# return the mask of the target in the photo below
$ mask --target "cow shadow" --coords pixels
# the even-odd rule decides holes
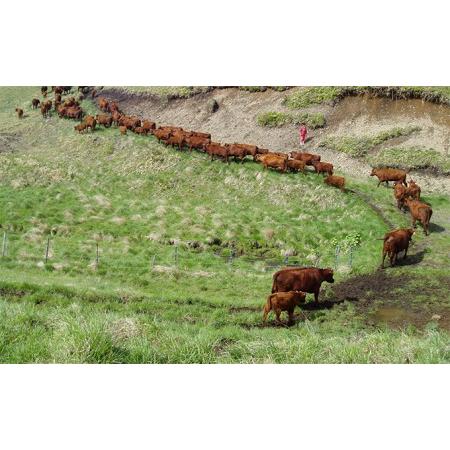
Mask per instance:
[[[432,233],[441,233],[445,231],[447,229],[439,225],[434,223],[430,223],[429,226],[429,232]]]
[[[399,266],[406,266],[415,265],[421,263],[426,253],[426,249],[420,251],[413,254],[408,254],[406,258],[407,259],[403,259],[403,255],[399,258],[398,258],[396,263],[394,267]]]

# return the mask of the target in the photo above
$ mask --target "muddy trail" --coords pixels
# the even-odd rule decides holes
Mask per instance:
[[[278,151],[299,150],[298,127],[289,123],[280,127],[263,127],[258,125],[257,120],[258,115],[264,112],[273,111],[292,113],[283,103],[287,93],[269,89],[263,92],[248,92],[228,87],[211,89],[188,98],[168,98],[151,95],[134,94],[110,88],[104,88],[99,95],[118,102],[125,113],[148,118],[160,124],[180,126],[184,128],[211,133],[213,140],[224,143],[243,142]],[[321,153],[323,161],[332,161],[337,172],[361,179],[370,173],[371,167],[367,162],[328,148],[318,148],[321,141],[329,135],[338,136],[375,134],[388,129],[414,125],[420,127],[421,131],[408,136],[385,142],[380,148],[394,145],[415,146],[422,146],[435,149],[445,154],[449,154],[450,138],[450,118],[449,107],[416,99],[405,100],[401,99],[393,101],[387,98],[370,97],[366,95],[345,97],[336,104],[313,105],[298,111],[308,113],[322,112],[326,118],[326,125],[323,129],[310,130],[305,150]],[[450,177],[426,173],[426,171],[411,171],[411,176],[429,192],[450,193]]]

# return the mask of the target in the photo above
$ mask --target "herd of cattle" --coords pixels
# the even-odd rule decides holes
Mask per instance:
[[[291,171],[304,173],[307,166],[311,166],[317,174],[325,174],[324,182],[345,192],[345,177],[333,175],[333,164],[321,161],[320,155],[305,152],[291,151],[290,153],[276,152],[253,145],[236,143],[232,144],[222,144],[212,141],[209,133],[187,131],[180,127],[168,126],[156,126],[155,122],[124,114],[116,103],[101,97],[97,98],[97,104],[104,114],[86,115],[79,104],[89,93],[93,99],[97,97],[97,92],[88,86],[78,87],[78,99],[72,96],[63,100],[62,96],[71,92],[72,86],[52,86],[50,92],[54,92],[54,100],[46,100],[49,88],[45,86],[40,89],[44,100],[34,98],[31,103],[33,109],[40,108],[43,118],[49,117],[52,107],[61,118],[80,120],[79,124],[74,127],[78,133],[94,132],[97,126],[108,128],[114,125],[118,127],[121,134],[125,135],[128,131],[142,135],[151,134],[162,143],[180,149],[187,148],[191,153],[193,149],[205,152],[211,157],[211,161],[218,157],[229,163],[231,158],[242,163],[247,156],[251,156],[253,160],[262,164],[265,169],[271,168],[284,172]],[[386,233],[384,237],[381,267],[383,269],[386,256],[389,256],[391,266],[395,265],[399,253],[404,252],[405,259],[417,220],[422,224],[425,234],[429,235],[429,226],[432,210],[430,205],[420,200],[421,188],[412,180],[407,183],[407,172],[399,169],[387,168],[373,168],[371,175],[379,178],[378,187],[382,183],[394,182],[394,195],[399,209],[408,208],[411,215],[412,228],[403,228]],[[313,293],[317,303],[321,285],[324,281],[334,283],[333,270],[329,268],[323,269],[312,267],[289,267],[274,273],[272,291],[264,307],[263,319],[265,322],[270,311],[274,311],[279,323],[281,311],[286,311],[291,323],[295,307],[305,302],[306,293]],[[22,109],[16,107],[16,112],[19,118],[23,118],[24,113]]]

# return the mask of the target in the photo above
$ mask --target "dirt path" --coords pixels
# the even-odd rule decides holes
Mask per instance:
[[[260,113],[270,111],[280,111],[291,112],[282,104],[287,92],[270,91],[249,93],[236,88],[214,89],[186,99],[165,99],[152,95],[132,94],[112,89],[105,89],[101,92],[102,96],[119,102],[121,107],[126,113],[150,118],[160,124],[174,125],[189,129],[210,132],[215,140],[221,142],[237,142],[250,143],[277,151],[289,151],[298,148],[298,128],[293,125],[272,128],[257,126],[257,117]],[[310,130],[308,148],[321,154],[323,160],[333,162],[337,172],[361,179],[370,173],[371,167],[363,161],[350,157],[343,153],[323,148],[317,149],[319,142],[327,135],[371,134],[396,126],[418,125],[425,131],[410,137],[401,139],[396,143],[424,144],[448,151],[450,128],[447,124],[445,115],[439,113],[444,106],[423,104],[420,100],[402,101],[395,102],[396,106],[389,109],[385,99],[374,99],[375,104],[365,104],[363,99],[360,107],[357,98],[349,98],[341,101],[337,106],[319,105],[304,109],[304,112],[323,112],[327,118],[327,125],[324,129]],[[410,173],[425,191],[450,194],[450,177],[441,177],[415,172]],[[407,108],[400,102],[416,102],[414,108]],[[219,108],[215,113],[211,112],[211,104],[215,100]],[[376,113],[379,102],[381,111]],[[419,116],[422,109],[424,117]]]

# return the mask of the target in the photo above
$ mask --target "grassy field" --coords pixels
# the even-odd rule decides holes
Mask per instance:
[[[30,103],[39,88],[0,88],[0,232],[7,233],[6,253],[0,262],[0,362],[135,362],[187,362],[449,362],[450,336],[431,320],[431,313],[449,305],[444,292],[425,301],[413,290],[418,305],[427,304],[430,320],[424,327],[390,328],[371,320],[374,304],[363,308],[351,301],[336,302],[331,308],[305,309],[294,327],[261,327],[262,307],[271,287],[273,271],[286,260],[306,265],[337,266],[336,282],[344,283],[356,276],[372,276],[380,262],[380,242],[376,240],[387,231],[387,225],[366,200],[376,203],[397,227],[408,223],[407,217],[394,208],[390,189],[373,189],[374,182],[349,181],[349,186],[362,194],[342,193],[324,185],[321,176],[263,172],[260,166],[250,161],[243,164],[211,162],[201,153],[178,152],[157,143],[153,137],[121,136],[115,128],[81,136],[73,131],[74,122],[54,116],[44,121],[38,111],[31,111]],[[407,273],[431,284],[445,275],[446,256],[443,250],[438,263],[419,268],[407,265],[388,272],[390,278],[401,277]],[[419,230],[416,244],[445,250],[447,234],[434,232],[428,239]],[[434,206],[448,213],[450,205],[446,197],[428,197]],[[329,303],[336,299],[330,284],[322,295]],[[17,106],[25,109],[25,118],[19,121],[13,112]],[[95,113],[94,105],[85,100],[82,108]],[[350,264],[349,242],[361,242],[353,249]],[[50,242],[47,263],[44,258],[48,238]],[[341,253],[336,261],[336,245],[340,245]],[[411,286],[398,285],[409,293]]]

